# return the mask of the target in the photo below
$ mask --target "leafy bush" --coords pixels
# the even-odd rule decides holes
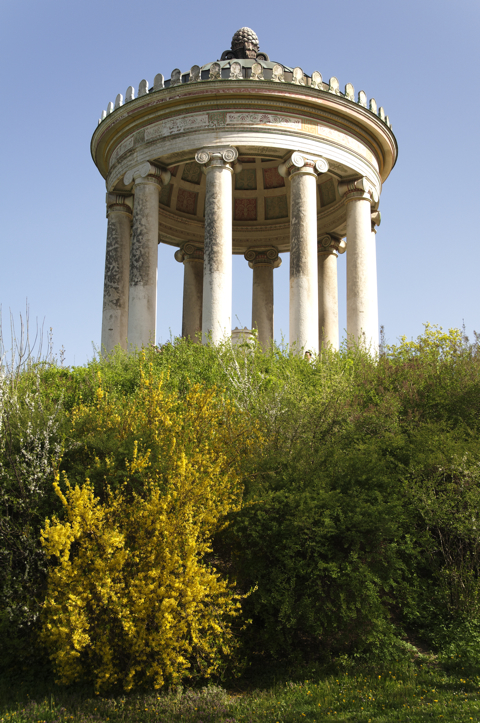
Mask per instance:
[[[239,614],[238,596],[205,557],[211,552],[210,536],[217,530],[227,512],[239,508],[242,494],[238,463],[241,456],[247,454],[255,436],[254,424],[247,429],[245,416],[219,395],[193,385],[183,398],[165,391],[163,383],[155,380],[152,369],[140,367],[141,383],[131,397],[109,395],[99,384],[95,404],[76,407],[72,410],[73,431],[78,433],[87,450],[86,463],[95,467],[98,489],[103,479],[102,497],[95,496],[93,485],[87,477],[82,485],[71,485],[65,475],[65,493],[61,489],[59,473],[54,487],[64,506],[65,517],[47,520],[41,542],[47,555],[55,561],[49,572],[42,639],[51,652],[59,680],[64,684],[80,679],[93,680],[97,689],[107,689],[121,682],[126,690],[150,683],[156,688],[191,674],[211,675],[234,648],[229,617]],[[88,449],[94,444],[94,460]]]

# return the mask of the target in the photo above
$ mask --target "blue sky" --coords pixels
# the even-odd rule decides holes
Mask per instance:
[[[389,341],[418,335],[427,321],[447,328],[465,323],[468,333],[480,329],[479,283],[480,255],[478,221],[480,204],[477,179],[480,94],[478,71],[480,64],[480,3],[476,0],[393,0],[301,2],[221,3],[209,0],[174,2],[83,0],[77,3],[55,0],[3,0],[0,44],[2,160],[1,164],[0,295],[5,327],[10,309],[16,319],[28,300],[31,316],[53,329],[55,349],[65,346],[67,364],[81,364],[91,357],[100,337],[106,227],[104,182],[90,158],[89,143],[101,112],[120,93],[161,71],[167,78],[175,66],[185,70],[218,59],[238,27],[249,26],[258,33],[261,48],[275,61],[338,78],[342,89],[347,81],[385,107],[399,143],[399,160],[384,186],[381,200],[382,224],[377,235],[379,317]],[[158,320],[157,336],[159,343],[181,332],[182,266],[174,261],[171,247],[159,246]],[[251,272],[242,256],[234,258],[233,325],[251,325]],[[288,256],[275,274],[275,335],[288,337]],[[340,328],[345,328],[345,257],[339,257]]]

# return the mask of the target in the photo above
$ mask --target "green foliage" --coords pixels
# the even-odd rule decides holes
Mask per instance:
[[[416,341],[401,340],[397,346],[385,346],[376,360],[357,347],[325,352],[311,363],[283,348],[204,346],[182,340],[128,356],[118,349],[106,359],[96,358],[83,368],[65,369],[49,364],[19,375],[15,395],[2,406],[12,432],[1,448],[2,501],[0,529],[16,530],[18,540],[26,504],[30,547],[0,537],[5,584],[0,613],[15,646],[21,638],[22,625],[10,610],[35,609],[25,641],[32,639],[40,602],[45,598],[46,562],[38,540],[44,518],[65,515],[51,485],[59,451],[63,447],[62,467],[73,487],[82,487],[87,476],[100,505],[107,504],[109,491],[120,494],[126,482],[131,496],[143,492],[141,475],[129,473],[135,447],[150,454],[160,476],[169,474],[157,429],[163,429],[152,417],[133,430],[134,402],[144,387],[146,368],[153,388],[162,381],[164,391],[177,401],[180,420],[186,411],[185,401],[196,384],[248,419],[247,427],[225,458],[241,474],[242,504],[229,514],[229,527],[218,531],[203,561],[238,582],[240,594],[256,589],[242,604],[242,617],[253,621],[241,634],[246,661],[393,660],[410,655],[409,635],[435,648],[445,660],[468,659],[473,667],[480,661],[476,641],[480,599],[480,541],[477,521],[480,499],[480,356],[477,343],[471,344],[455,329],[448,333],[430,325]],[[31,467],[19,465],[29,448],[36,454],[38,492],[22,497]],[[187,457],[194,443],[185,420],[178,433]],[[114,414],[130,421],[130,432],[123,434]],[[259,430],[253,456],[244,442]],[[98,408],[106,401],[112,410],[99,421]],[[26,441],[38,437],[49,442]],[[209,427],[201,431],[208,440]]]

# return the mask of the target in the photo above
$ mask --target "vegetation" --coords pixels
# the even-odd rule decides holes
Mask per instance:
[[[145,720],[296,720],[300,718],[350,720],[426,720],[433,712],[444,720],[472,720],[480,673],[480,352],[457,329],[447,332],[428,325],[417,341],[382,347],[378,360],[355,347],[324,353],[312,363],[278,346],[264,352],[256,346],[201,346],[180,340],[127,357],[121,350],[76,369],[38,360],[6,374],[1,383],[0,490],[0,671],[4,681],[53,676],[64,684],[80,680],[108,698],[92,697],[103,718],[127,720],[141,700],[149,710],[134,715]],[[66,703],[31,708],[31,716],[51,721],[94,716],[93,703],[78,703],[78,689],[55,693]],[[219,687],[202,688],[210,675],[223,685],[241,674],[239,686],[252,685],[266,669],[283,682],[264,692],[229,696]],[[184,692],[178,686],[190,676],[198,688]],[[419,649],[430,651],[429,665],[420,666]],[[465,690],[467,703],[457,704],[459,690]],[[164,686],[160,697],[147,691]]]

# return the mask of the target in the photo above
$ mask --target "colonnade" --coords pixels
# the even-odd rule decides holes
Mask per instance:
[[[134,195],[107,194],[107,213],[108,221],[102,335],[102,348],[108,352],[117,345],[139,347],[155,342],[159,207],[159,188],[170,181],[170,172],[147,162],[127,172],[124,179],[126,187],[134,181]],[[290,184],[290,345],[316,353],[323,346],[339,347],[337,271],[337,254],[344,251],[345,242],[331,233],[317,239],[317,177],[328,170],[328,161],[295,151],[277,170]],[[206,174],[205,220],[204,245],[187,241],[174,257],[184,264],[182,335],[196,340],[201,330],[202,340],[217,343],[231,334],[232,270],[232,180],[234,173],[241,169],[236,147],[215,147],[198,150],[195,158]],[[371,209],[378,204],[378,197],[369,179],[361,178],[354,181],[338,183],[338,191],[346,200],[347,272],[347,335],[375,351],[378,346],[378,315],[375,240],[375,227],[380,221],[380,213]],[[252,300],[252,327],[257,328],[259,343],[267,346],[273,338],[273,270],[281,264],[277,248],[260,246],[248,249],[244,255],[253,271]]]

